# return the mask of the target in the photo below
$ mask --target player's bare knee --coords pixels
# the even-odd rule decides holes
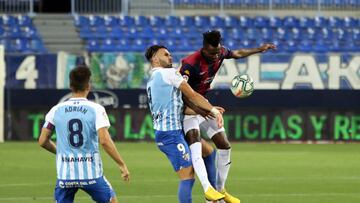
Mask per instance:
[[[221,132],[216,134],[212,137],[212,139],[218,150],[219,149],[230,149],[231,147],[231,145],[227,138],[228,137],[224,134],[226,133]]]
[[[200,142],[201,138],[200,140],[200,135],[198,131],[199,130],[193,129],[191,130],[190,130],[186,133],[185,138],[186,142],[190,145],[196,142]]]

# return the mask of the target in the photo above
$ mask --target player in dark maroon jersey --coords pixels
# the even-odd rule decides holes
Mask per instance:
[[[186,135],[186,139],[190,147],[193,165],[198,177],[208,176],[208,180],[217,190],[225,195],[224,202],[231,203],[240,203],[240,200],[226,192],[225,185],[231,163],[230,158],[231,146],[226,136],[224,128],[218,128],[215,121],[211,119],[206,119],[200,115],[186,115],[184,119],[183,127]],[[264,44],[257,48],[233,50],[228,49],[221,45],[221,34],[218,30],[214,30],[203,33],[203,47],[199,50],[183,59],[180,69],[180,72],[194,90],[205,96],[210,88],[210,85],[219,69],[224,59],[237,59],[246,57],[258,53],[264,52],[270,49],[276,49],[276,46],[272,44]],[[207,133],[207,136],[213,141],[217,148],[216,164],[217,164],[215,169],[215,158],[216,152],[208,143],[200,138],[200,129]],[[204,159],[201,158],[203,154]]]

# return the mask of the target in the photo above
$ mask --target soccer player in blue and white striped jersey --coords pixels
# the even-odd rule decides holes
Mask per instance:
[[[217,108],[212,106],[204,97],[194,91],[187,82],[176,69],[172,68],[172,56],[166,47],[159,45],[153,45],[147,49],[145,56],[152,66],[151,75],[147,85],[147,91],[149,106],[153,119],[153,123],[155,131],[155,140],[158,147],[167,157],[181,180],[178,191],[178,198],[180,203],[192,203],[192,197],[191,192],[194,181],[194,176],[189,147],[186,143],[184,136],[182,125],[184,114],[184,106],[182,98],[183,93],[189,102],[210,113],[211,117],[216,118],[219,127],[223,125],[222,113]],[[209,184],[204,189],[206,199],[211,200],[219,200],[225,196],[218,192]]]
[[[129,181],[129,172],[125,163],[116,148],[109,134],[108,129],[110,125],[107,114],[103,106],[87,100],[86,98],[90,90],[90,81],[91,73],[88,67],[82,65],[77,67],[70,72],[70,86],[72,90],[72,97],[68,100],[62,103],[57,104],[47,113],[39,140],[39,144],[47,150],[56,154],[57,182],[54,196],[57,203],[73,203],[75,195],[78,189],[82,189],[90,195],[94,201],[104,203],[116,203],[117,201],[114,190],[103,174],[102,162],[99,149],[99,142],[104,149],[118,165],[124,181]],[[57,137],[56,144],[50,140],[53,129],[55,129]]]

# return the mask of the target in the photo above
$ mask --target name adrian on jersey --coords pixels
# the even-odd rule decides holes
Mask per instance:
[[[65,108],[65,113],[78,112],[82,112],[80,113],[86,114],[88,110],[87,108],[83,108],[83,106],[70,106]]]

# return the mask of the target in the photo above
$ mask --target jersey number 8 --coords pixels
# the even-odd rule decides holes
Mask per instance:
[[[69,139],[70,145],[77,148],[82,146],[83,144],[83,133],[82,135],[83,126],[81,120],[77,119],[71,119],[70,121],[69,119],[68,125],[69,135]]]

